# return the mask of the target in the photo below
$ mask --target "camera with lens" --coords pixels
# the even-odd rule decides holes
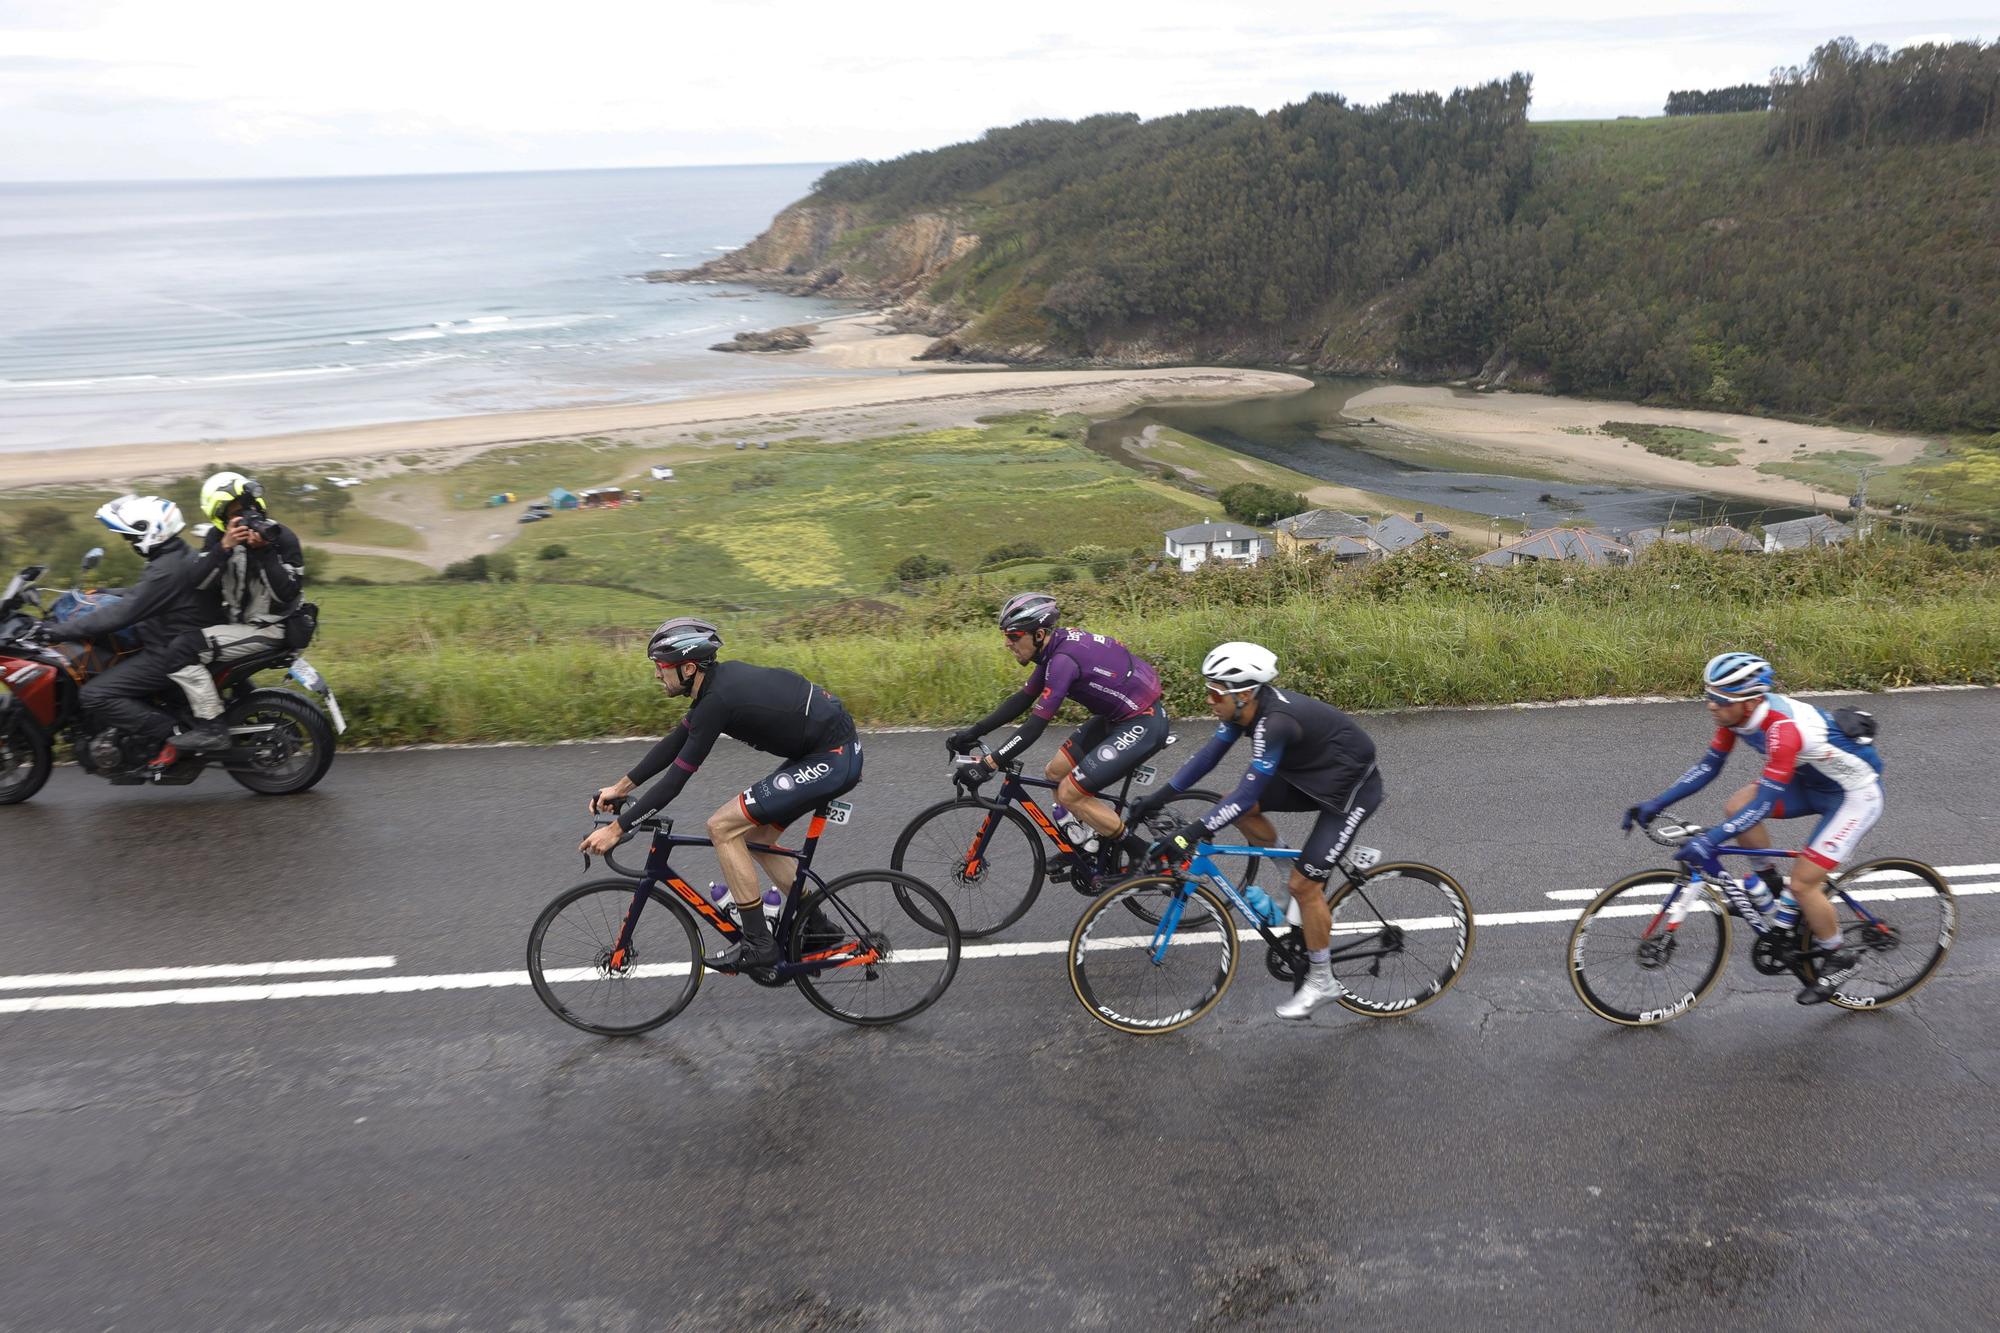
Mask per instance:
[[[241,525],[253,534],[267,538],[275,531],[277,524],[260,511],[246,507],[231,521]]]

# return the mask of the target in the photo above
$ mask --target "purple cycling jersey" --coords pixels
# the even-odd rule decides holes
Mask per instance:
[[[1046,721],[1055,717],[1064,699],[1073,699],[1094,714],[1119,720],[1150,711],[1163,693],[1155,669],[1114,639],[1073,629],[1053,630],[1025,690],[1037,696],[1032,708],[1033,715]]]

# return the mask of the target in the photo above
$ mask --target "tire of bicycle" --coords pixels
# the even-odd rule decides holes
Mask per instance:
[[[1135,1035],[1153,1036],[1177,1031],[1199,1020],[1217,1005],[1233,981],[1241,955],[1241,938],[1232,914],[1220,898],[1205,885],[1174,876],[1152,875],[1131,878],[1110,888],[1087,907],[1072,934],[1066,959],[1074,995],[1093,1018],[1119,1031]],[[1125,899],[1135,893],[1186,882],[1190,898],[1199,900],[1211,919],[1202,929],[1214,931],[1218,921],[1227,944],[1223,964],[1209,993],[1193,1006],[1162,1017],[1118,1014],[1096,998],[1088,976],[1085,947],[1094,926],[1102,925],[1114,930],[1128,930],[1132,911]]]
[[[1731,913],[1711,898],[1704,908],[1716,915],[1718,924],[1712,957],[1698,964],[1702,972],[1693,990],[1670,1005],[1651,1010],[1634,1010],[1619,1007],[1593,992],[1583,971],[1582,956],[1591,926],[1599,911],[1625,891],[1649,885],[1658,887],[1658,902],[1664,902],[1680,873],[1666,868],[1635,873],[1609,886],[1585,907],[1570,935],[1567,972],[1576,995],[1589,1010],[1605,1020],[1625,1026],[1650,1026],[1662,1023],[1693,1009],[1711,990],[1721,975],[1731,942]],[[1698,886],[1690,886],[1690,891],[1710,896]]]
[[[817,908],[834,913],[832,919],[844,921],[846,913],[837,907],[826,909],[827,902],[838,898],[844,886],[862,882],[893,882],[893,898],[909,914],[909,925],[924,930],[920,946],[926,949],[943,948],[948,950],[944,972],[915,1004],[886,1015],[859,1015],[844,1010],[816,985],[816,975],[801,973],[793,980],[809,1002],[832,1017],[857,1026],[870,1027],[893,1025],[921,1013],[942,996],[955,977],[961,958],[961,934],[946,897],[918,878],[895,870],[862,870],[838,878],[810,892],[800,906],[786,948],[786,956],[795,963],[804,953],[803,939]]]
[[[1883,1008],[1908,997],[1926,983],[1939,969],[1955,936],[1957,916],[1955,894],[1933,866],[1907,858],[1883,858],[1853,867],[1836,876],[1829,888],[1829,898],[1839,913],[1843,907],[1837,890],[1868,875],[1889,872],[1914,876],[1921,884],[1932,889],[1942,907],[1941,925],[1934,937],[1927,932],[1914,939],[1906,932],[1897,931],[1895,952],[1929,947],[1932,951],[1915,977],[1880,993],[1857,993],[1853,978],[1829,1002],[1850,1011],[1868,1011]],[[1928,897],[1904,900],[1890,900],[1879,915],[1892,926],[1899,907],[1934,901]],[[1867,972],[1866,953],[1863,964],[1857,969],[1857,977]],[[1865,926],[1860,937],[1865,947],[1868,939]]]
[[[1010,807],[1000,811],[990,811],[975,801],[962,797],[936,803],[918,813],[905,827],[893,847],[890,858],[890,868],[915,876],[905,865],[908,850],[927,824],[949,813],[978,811],[993,815],[1001,821],[992,836],[1003,837],[1002,828],[1015,828],[1027,844],[1030,869],[1027,885],[1017,901],[996,920],[990,923],[976,918],[971,926],[963,920],[957,920],[958,933],[962,939],[978,939],[993,935],[1015,923],[1029,910],[1041,891],[1046,877],[1046,855],[1041,836],[1023,813]]]
[[[531,929],[527,950],[527,968],[535,994],[549,1010],[568,1024],[595,1035],[615,1037],[639,1035],[665,1024],[682,1012],[698,993],[704,970],[701,965],[701,939],[699,927],[683,905],[657,885],[650,890],[647,912],[641,920],[654,920],[652,913],[665,912],[681,926],[686,936],[690,966],[689,980],[678,1001],[650,1018],[626,1026],[594,1023],[580,1017],[559,1000],[545,977],[542,956],[545,933],[566,907],[583,897],[615,887],[629,898],[638,886],[632,879],[606,877],[585,882],[560,894],[544,908]]]
[[[1361,918],[1344,923],[1338,918],[1343,905],[1365,892],[1369,883],[1395,875],[1430,885],[1449,901],[1461,924],[1446,971],[1431,980],[1431,984],[1419,994],[1390,1001],[1365,999],[1351,992],[1337,996],[1337,1004],[1351,1012],[1370,1017],[1400,1016],[1416,1012],[1447,992],[1462,973],[1473,947],[1476,933],[1473,910],[1468,895],[1452,876],[1436,867],[1420,863],[1388,863],[1375,865],[1352,886],[1344,886],[1329,900],[1329,910],[1338,926],[1346,926]]]
[[[1172,821],[1175,826],[1189,822],[1213,808],[1222,801],[1221,795],[1202,789],[1191,789],[1172,798],[1161,807],[1162,812],[1174,811],[1177,806],[1182,817]],[[1233,870],[1225,866],[1225,870],[1239,891],[1253,885],[1264,862],[1261,857],[1224,858],[1243,863]],[[1183,924],[1192,927],[1212,924],[1214,918],[1191,903],[1182,917]],[[1149,909],[1137,902],[1128,901],[1126,907],[1134,916],[1150,925],[1158,925],[1157,916],[1148,916]]]

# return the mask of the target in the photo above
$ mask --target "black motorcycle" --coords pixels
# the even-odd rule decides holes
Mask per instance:
[[[117,594],[72,589],[55,595],[36,585],[46,567],[30,566],[13,577],[0,597],[0,680],[12,693],[0,695],[0,805],[18,804],[32,797],[48,781],[58,741],[68,739],[83,770],[119,785],[186,785],[211,766],[220,767],[251,792],[277,796],[305,791],[322,779],[333,761],[337,734],[346,728],[331,688],[298,650],[285,646],[212,668],[230,737],[226,750],[182,754],[171,766],[148,768],[159,744],[112,728],[96,728],[81,712],[82,685],[137,647],[130,639],[54,644],[41,641],[35,629],[45,620],[54,624],[105,604]],[[184,726],[193,720],[181,690],[170,687],[150,700]],[[254,676],[278,669],[317,698],[289,689],[256,686]],[[93,570],[103,554],[95,548],[83,558],[83,572]]]

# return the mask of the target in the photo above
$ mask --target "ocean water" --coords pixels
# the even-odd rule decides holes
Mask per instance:
[[[825,168],[803,165],[231,182],[0,186],[0,450],[226,438],[317,428],[591,403],[658,400],[781,382],[825,367],[706,351],[736,332],[848,313],[849,307],[724,285],[647,284],[637,276],[650,269],[689,267],[750,240]]]

